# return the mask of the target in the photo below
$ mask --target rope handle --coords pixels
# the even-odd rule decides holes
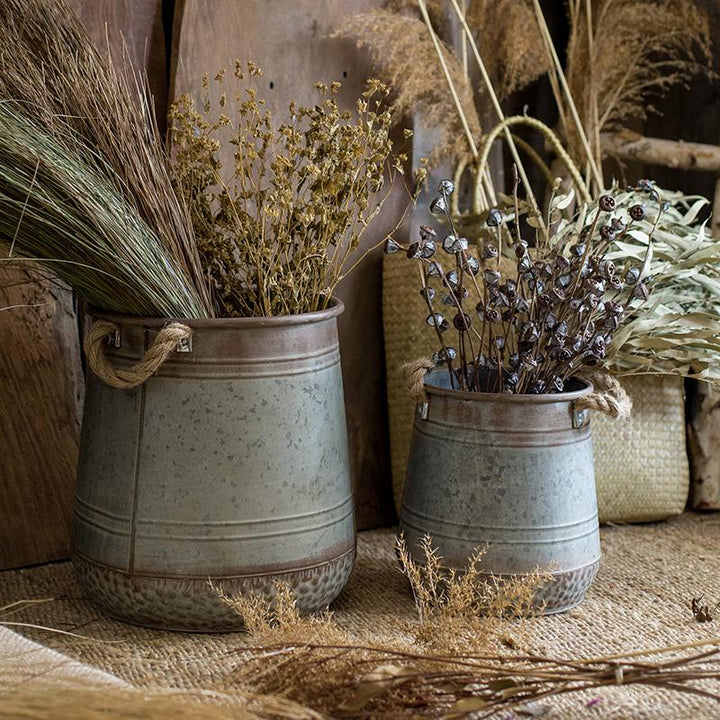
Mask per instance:
[[[84,340],[84,349],[90,368],[104,382],[116,388],[131,389],[141,385],[155,373],[176,349],[180,342],[190,338],[193,332],[191,328],[180,323],[170,323],[161,329],[141,360],[130,368],[118,368],[112,365],[105,354],[104,347],[108,337],[121,329],[117,324],[103,320],[95,320]]]
[[[632,401],[617,379],[606,373],[595,373],[587,379],[593,386],[593,392],[575,401],[574,406],[576,410],[590,409],[598,411],[609,416],[614,419],[629,419],[632,411]],[[428,398],[425,388],[424,380],[427,373],[436,367],[434,362],[426,358],[422,358],[403,366],[410,395],[415,402],[427,402]]]
[[[576,400],[574,406],[576,410],[589,409],[601,412],[614,419],[628,420],[632,412],[632,400],[616,378],[606,373],[595,373],[588,378],[594,389],[592,393]]]
[[[421,358],[417,360],[403,365],[402,369],[405,374],[409,392],[412,399],[417,403],[428,402],[428,397],[425,388],[424,380],[427,373],[436,367],[435,363],[427,358]]]

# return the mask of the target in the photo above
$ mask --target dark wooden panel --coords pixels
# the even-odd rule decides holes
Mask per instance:
[[[307,104],[314,101],[313,83],[319,80],[343,82],[342,98],[349,103],[357,98],[370,71],[367,63],[349,42],[328,38],[329,34],[347,14],[380,4],[377,0],[275,0],[270,4],[264,0],[187,0],[178,4],[174,36],[175,56],[172,60],[175,97],[187,91],[197,97],[203,72],[214,74],[219,68],[232,68],[235,59],[252,60],[264,70],[264,94],[275,117],[282,118],[291,99]],[[339,292],[347,307],[340,329],[348,424],[359,527],[366,528],[388,523],[393,519],[388,445],[382,334],[380,257],[376,254],[343,284]],[[366,247],[376,243],[383,233],[394,224],[392,216],[403,201],[400,193],[397,200],[366,238]],[[232,148],[228,148],[227,166],[232,164]]]
[[[147,74],[150,89],[154,97],[158,121],[163,133],[166,123],[166,112],[168,93],[166,54],[166,36],[163,23],[163,0],[67,0],[70,6],[82,21],[88,33],[102,51],[109,46],[115,58],[121,58],[124,44],[133,66]]]
[[[3,441],[0,462],[0,569],[67,557],[69,550],[69,523],[77,458],[83,385],[78,338],[77,318],[69,292],[31,277],[16,265],[0,271],[0,308],[22,305],[38,305],[34,307],[6,309],[0,312],[0,435]]]

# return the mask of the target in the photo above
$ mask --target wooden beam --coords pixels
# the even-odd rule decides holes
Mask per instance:
[[[605,154],[622,159],[635,160],[649,164],[687,170],[697,170],[720,173],[720,146],[698,143],[646,137],[627,129],[612,133],[603,133],[600,138]]]

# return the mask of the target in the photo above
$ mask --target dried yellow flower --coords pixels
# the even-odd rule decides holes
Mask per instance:
[[[369,80],[366,99],[358,103],[354,113],[341,109],[336,98],[341,83],[315,83],[319,99],[312,108],[290,103],[288,122],[276,126],[251,81],[262,72],[253,63],[247,63],[247,75],[238,61],[233,74],[238,84],[236,113],[231,117],[216,110],[227,105],[224,70],[215,75],[221,91],[219,103],[212,102],[207,76],[203,80],[202,114],[188,96],[181,97],[172,107],[170,114],[177,191],[187,204],[218,314],[222,316],[268,316],[310,312],[325,308],[335,288],[351,266],[351,254],[358,248],[361,236],[387,197],[386,180],[402,170],[404,156],[394,153],[390,136],[391,117],[383,102],[389,91],[380,81]],[[222,138],[235,148],[230,180],[222,177],[219,156]]]

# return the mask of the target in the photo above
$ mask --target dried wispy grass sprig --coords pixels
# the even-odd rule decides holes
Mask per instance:
[[[401,533],[396,540],[396,551],[401,570],[408,580],[412,591],[420,624],[410,630],[424,646],[449,651],[454,649],[461,651],[467,648],[468,637],[482,637],[487,649],[501,647],[507,643],[517,647],[525,633],[524,621],[537,615],[542,609],[534,599],[542,586],[552,582],[552,575],[540,569],[510,578],[502,578],[483,572],[482,561],[488,548],[479,548],[468,558],[466,566],[460,569],[446,567],[433,544],[431,536],[424,536],[418,543],[418,559],[412,556]]]
[[[455,102],[450,86],[445,80],[436,49],[425,23],[418,16],[406,15],[388,10],[377,10],[348,17],[337,31],[336,35],[354,39],[359,47],[368,48],[375,71],[394,90],[392,112],[398,123],[402,117],[411,118],[417,111],[424,126],[437,130],[439,136],[430,162],[446,157],[461,158],[469,153],[469,142],[465,127],[469,128],[469,136],[477,146],[481,133],[481,126],[473,95],[473,87],[459,60],[447,45],[439,41],[442,54],[459,104]]]
[[[617,127],[629,119],[644,119],[652,107],[652,101],[673,86],[685,83],[695,75],[708,73],[710,56],[710,40],[709,19],[693,0],[583,0],[567,0],[571,32],[566,55],[566,78],[583,126],[589,139],[597,166],[601,164],[600,132]],[[569,150],[578,163],[584,164],[584,151],[575,128],[569,123],[564,127]],[[559,95],[556,99],[560,108],[567,108],[566,99]]]
[[[26,650],[18,667],[11,656],[6,656],[0,664],[0,720],[105,720],[109,718],[116,720],[261,720],[269,718],[282,718],[286,720],[322,720],[323,715],[280,696],[269,696],[249,691],[234,690],[232,695],[209,691],[154,689],[140,689],[127,685],[104,683],[81,677],[63,677],[62,672],[62,661],[33,658],[30,663]]]
[[[280,581],[275,581],[272,596],[248,593],[228,595],[221,586],[210,581],[210,587],[215,591],[225,604],[242,618],[246,631],[256,638],[268,643],[281,640],[288,643],[302,641],[311,637],[318,641],[330,643],[346,640],[345,635],[333,621],[331,613],[327,610],[309,614],[301,615],[291,586]]]
[[[359,46],[368,48],[374,67],[396,92],[394,109],[398,117],[418,113],[424,126],[438,131],[439,137],[430,158],[431,164],[448,157],[459,159],[468,154],[473,143],[478,147],[480,140],[480,123],[476,100],[486,94],[484,83],[476,83],[467,45],[460,34],[460,51],[454,51],[448,35],[452,25],[452,11],[447,3],[410,0],[393,0],[384,9],[357,15],[346,20],[338,31],[339,35],[355,39]],[[500,99],[532,82],[547,70],[547,59],[537,33],[532,32],[534,21],[531,5],[527,0],[473,0],[467,4],[465,19],[482,49],[484,63]],[[449,81],[444,78],[437,51],[432,41],[433,32],[443,39],[442,55],[449,71]],[[423,10],[426,10],[430,25],[423,21]],[[459,106],[454,100],[453,91],[460,100]],[[464,126],[470,127],[471,142]]]
[[[546,72],[550,66],[549,61],[537,32],[534,14],[529,0],[471,0],[467,4],[466,19],[475,37],[479,40],[485,65],[501,100],[516,91],[524,88]]]

